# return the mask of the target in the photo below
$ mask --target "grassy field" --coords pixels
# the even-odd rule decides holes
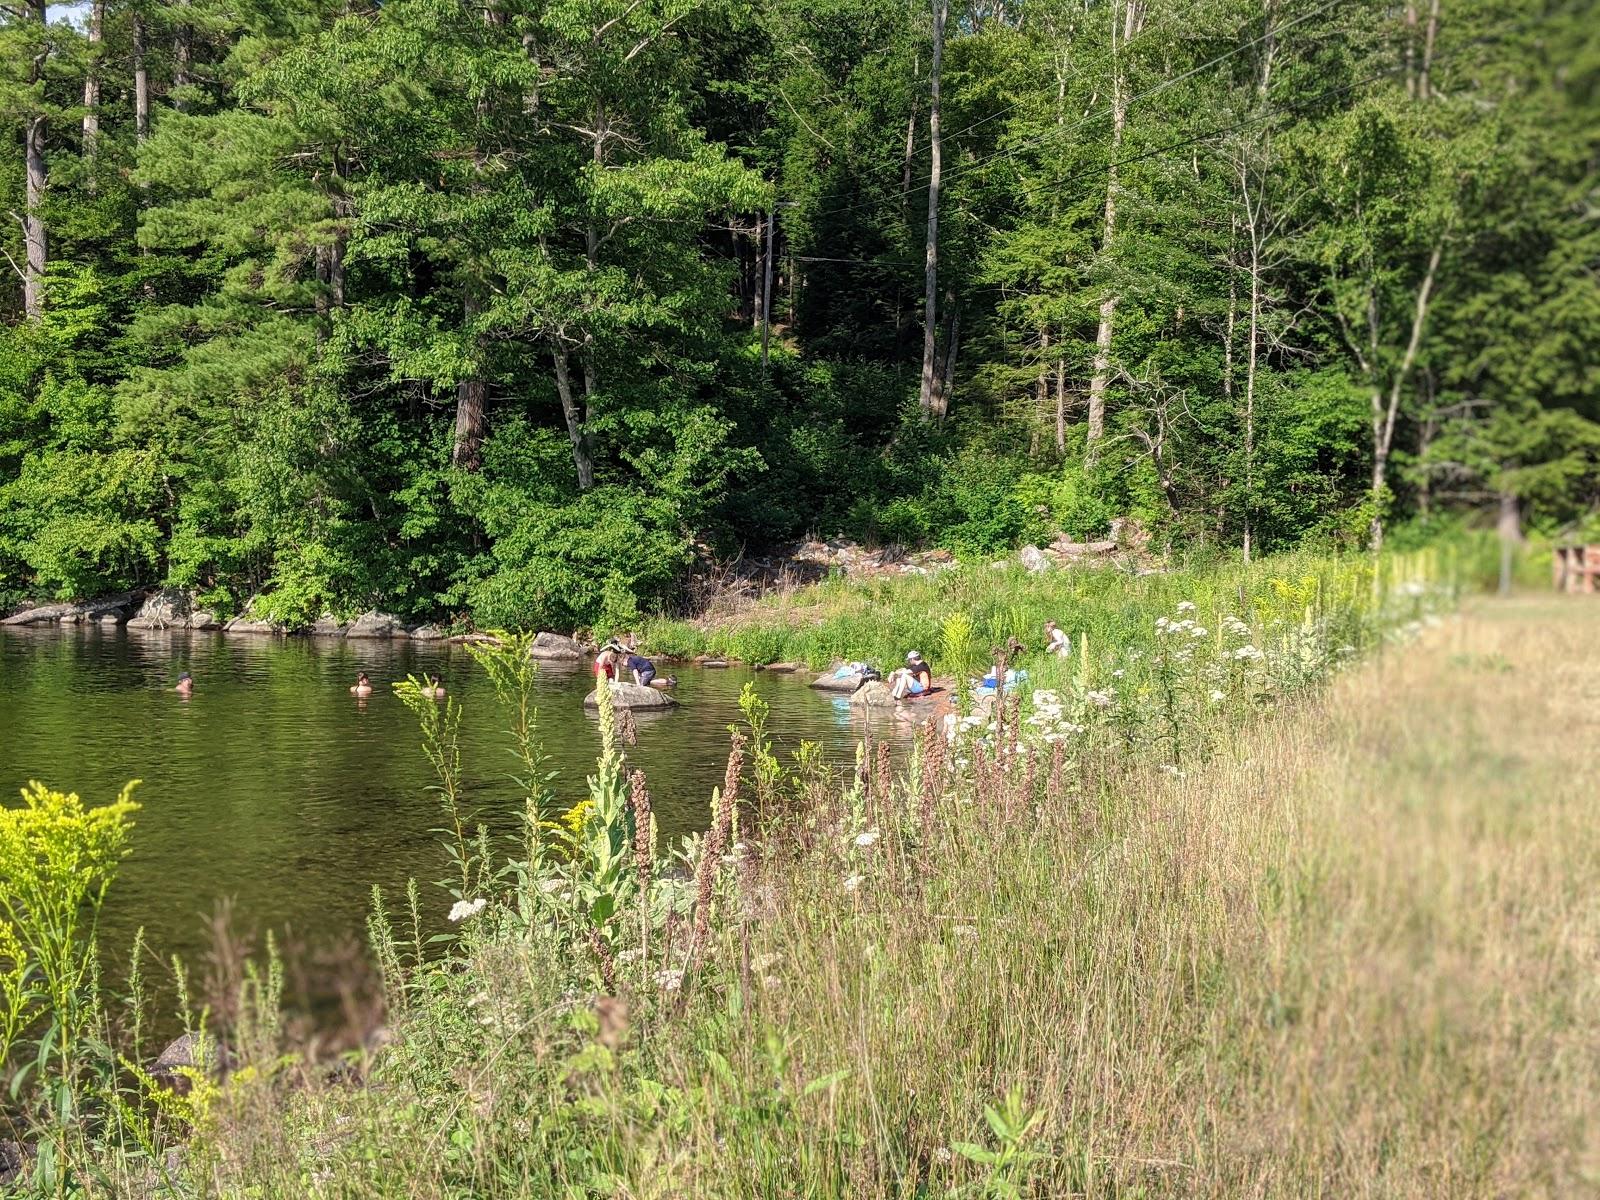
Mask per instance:
[[[1030,573],[1013,559],[998,569],[985,560],[926,575],[894,575],[859,578],[834,577],[816,584],[770,592],[752,604],[698,621],[657,619],[647,622],[640,634],[648,651],[677,658],[711,653],[758,665],[793,660],[818,668],[839,660],[863,659],[890,666],[900,665],[908,648],[937,656],[945,641],[945,622],[954,613],[972,622],[974,645],[983,650],[1014,638],[1033,648],[1043,644],[1043,622],[1053,619],[1076,638],[1086,634],[1094,647],[1128,644],[1145,635],[1152,613],[1170,612],[1185,600],[1205,612],[1230,611],[1248,617],[1253,598],[1272,578],[1314,591],[1330,579],[1334,561],[1322,553],[1276,555],[1250,564],[1216,558],[1174,563],[1144,574],[1110,565]],[[1470,588],[1492,579],[1492,548],[1474,538],[1430,551],[1438,575],[1460,578]]]
[[[813,778],[808,802],[769,826],[769,846],[726,871],[723,915],[693,951],[698,978],[640,978],[619,960],[608,997],[571,989],[572,965],[549,940],[515,936],[508,921],[470,926],[444,969],[392,965],[393,1038],[356,1087],[293,1065],[236,1079],[206,1102],[175,1173],[120,1158],[110,1177],[118,1194],[647,1197],[1180,1196],[1564,1197],[1600,1187],[1600,843],[1590,763],[1600,686],[1600,605],[1533,598],[1482,602],[1342,672],[1328,688],[1220,725],[1184,767],[1111,750],[1047,766],[979,754],[961,785],[922,788],[869,755],[853,787]],[[698,932],[669,920],[657,937],[696,947]]]

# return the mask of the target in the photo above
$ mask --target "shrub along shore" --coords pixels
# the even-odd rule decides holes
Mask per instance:
[[[1081,613],[1088,638],[984,713],[923,730],[903,760],[864,744],[854,770],[832,771],[806,750],[783,762],[771,753],[763,704],[750,692],[704,832],[672,847],[656,844],[649,780],[629,767],[630,718],[605,706],[590,798],[564,814],[550,813],[524,635],[471,647],[498,687],[527,823],[514,846],[478,833],[460,773],[459,709],[402,684],[435,771],[451,877],[375,901],[370,933],[387,1006],[386,1028],[337,1062],[285,1034],[280,963],[238,967],[231,993],[206,1003],[182,987],[193,1064],[155,1077],[136,1067],[142,989],[95,978],[91,926],[39,927],[32,914],[100,904],[129,835],[130,808],[84,811],[77,798],[43,794],[0,826],[0,862],[34,861],[33,895],[3,909],[4,958],[21,965],[4,1034],[25,1193],[133,1196],[803,1196],[1236,1194],[1248,1185],[1275,1195],[1381,1186],[1391,1195],[1431,1195],[1442,1162],[1466,1195],[1490,1190],[1514,1138],[1476,1098],[1447,1129],[1439,1115],[1469,1068],[1412,1073],[1373,1125],[1337,1126],[1378,1066],[1364,1039],[1390,1035],[1381,1004],[1356,1006],[1357,1026],[1320,1042],[1301,1027],[1330,1024],[1320,934],[1341,894],[1327,887],[1337,837],[1368,831],[1305,826],[1304,773],[1340,769],[1323,735],[1366,702],[1398,704],[1359,663],[1386,644],[1413,641],[1457,601],[1456,573],[1430,552],[1370,562],[1306,558],[1143,579],[1033,577],[1002,625],[973,576],[940,578],[922,628],[888,608],[881,638],[915,638],[954,665],[992,637]],[[1327,1109],[1279,1078],[1286,1046],[1299,1079],[1328,1071]],[[422,932],[431,910],[448,911],[454,935],[434,944]],[[844,605],[813,628],[862,618]],[[1351,674],[1330,703],[1325,683]]]

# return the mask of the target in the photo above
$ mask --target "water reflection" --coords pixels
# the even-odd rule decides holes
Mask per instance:
[[[229,897],[241,928],[278,929],[307,944],[342,940],[361,931],[374,883],[395,893],[411,875],[427,883],[446,873],[431,830],[439,822],[413,720],[389,690],[396,678],[436,671],[462,707],[466,800],[495,833],[514,830],[519,807],[506,780],[516,765],[506,751],[491,687],[462,647],[443,644],[294,639],[83,627],[60,630],[0,630],[0,785],[8,796],[34,778],[103,803],[129,778],[143,779],[133,852],[114,891],[105,931],[107,944],[126,944],[141,924],[160,953],[194,956],[205,947],[204,918]],[[845,699],[808,689],[800,677],[734,670],[678,670],[677,711],[638,714],[639,742],[629,759],[647,772],[662,833],[669,837],[704,825],[711,788],[722,779],[728,725],[740,719],[737,696],[748,680],[772,706],[771,732],[784,761],[803,739],[819,742],[829,760],[848,764],[861,729]],[[597,747],[596,719],[580,703],[591,682],[582,664],[546,664],[539,675],[539,723],[558,797],[568,804],[582,797]],[[369,671],[375,690],[369,700],[349,693],[359,671]],[[171,690],[183,670],[195,676],[192,698]]]

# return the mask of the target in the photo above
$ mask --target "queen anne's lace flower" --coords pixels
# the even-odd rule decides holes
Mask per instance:
[[[471,900],[459,900],[451,908],[448,915],[448,920],[454,923],[473,917],[483,910],[487,902],[484,898],[478,898]]]

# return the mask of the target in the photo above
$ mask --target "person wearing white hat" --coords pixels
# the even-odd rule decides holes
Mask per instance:
[[[906,666],[899,668],[891,674],[889,681],[893,698],[899,700],[924,694],[931,688],[931,667],[918,651],[912,650],[907,655]]]

